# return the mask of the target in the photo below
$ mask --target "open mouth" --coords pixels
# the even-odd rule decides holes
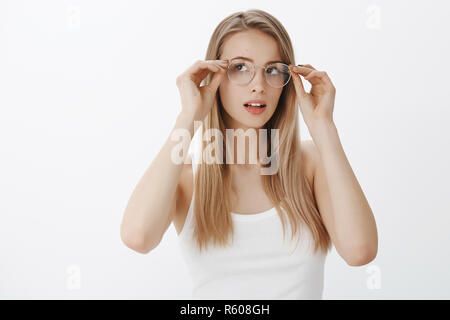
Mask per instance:
[[[246,110],[247,111],[252,114],[257,115],[261,114],[265,111],[266,107],[266,104],[250,103],[251,104],[245,103],[244,106]]]
[[[263,108],[267,105],[263,104],[255,104],[251,103],[253,104],[244,104],[245,107],[262,108]]]

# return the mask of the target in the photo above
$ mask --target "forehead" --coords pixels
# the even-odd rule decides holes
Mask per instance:
[[[244,56],[252,59],[257,63],[264,63],[273,60],[281,60],[280,54],[277,41],[273,37],[258,30],[249,30],[236,33],[229,36],[224,42],[222,54],[220,58],[223,59],[231,59],[237,56]]]

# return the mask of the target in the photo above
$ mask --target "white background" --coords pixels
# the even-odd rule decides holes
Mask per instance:
[[[197,59],[204,59],[210,37],[218,22],[233,12],[255,8],[270,12],[285,26],[294,44],[296,63],[309,64],[328,73],[337,89],[334,119],[347,156],[376,217],[379,235],[379,248],[377,258],[366,266],[350,267],[334,250],[326,259],[324,299],[413,299],[450,298],[449,250],[450,204],[449,196],[450,130],[449,56],[450,4],[446,1],[224,1],[219,4],[215,1],[2,1],[0,8],[0,298],[63,299],[96,298],[179,299],[188,297],[192,285],[178,247],[175,229],[171,225],[159,247],[145,255],[132,251],[121,242],[119,228],[125,206],[136,184],[167,138],[181,107],[175,78]],[[301,139],[311,139],[302,119]]]

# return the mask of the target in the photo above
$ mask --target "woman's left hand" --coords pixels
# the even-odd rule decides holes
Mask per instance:
[[[297,103],[299,103],[300,107],[305,123],[310,130],[315,128],[322,123],[333,123],[333,112],[336,89],[328,76],[326,72],[317,70],[309,64],[301,66],[289,65],[290,72],[293,79],[297,97]],[[300,75],[304,77],[304,79],[310,82],[312,86],[309,93],[305,91]]]

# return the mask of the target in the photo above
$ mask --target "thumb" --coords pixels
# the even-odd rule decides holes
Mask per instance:
[[[209,86],[210,90],[214,93],[217,91],[218,87],[223,79],[226,73],[226,70],[224,69],[220,69],[219,71],[214,73],[213,77],[208,86]]]
[[[301,78],[299,74],[298,74],[292,70],[291,69],[291,74],[294,82],[294,86],[296,93],[297,99],[297,103],[299,103],[301,111],[303,112],[304,108],[308,109],[305,111],[310,112],[313,111],[308,107],[308,103],[306,103],[307,96],[307,92],[305,91],[303,83]]]
[[[306,97],[306,92],[303,85],[300,75],[293,71],[292,68],[290,68],[290,72],[293,79],[294,83],[295,90],[299,99],[302,99],[305,95]]]

